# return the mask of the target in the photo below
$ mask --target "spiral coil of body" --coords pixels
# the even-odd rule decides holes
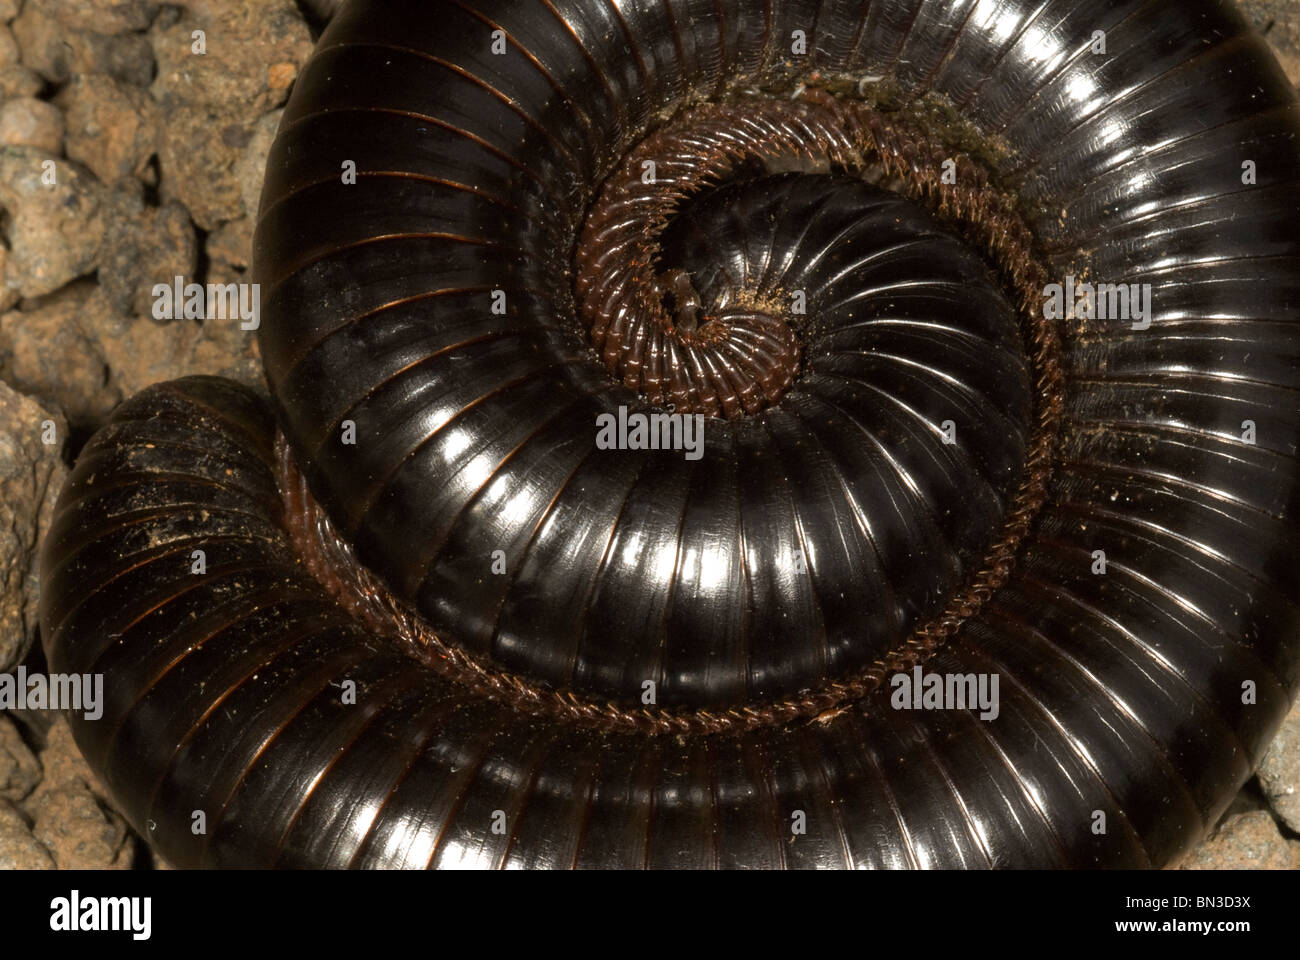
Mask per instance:
[[[42,627],[52,668],[107,676],[104,720],[74,728],[87,757],[152,844],[179,865],[398,866],[1147,866],[1171,863],[1202,834],[1251,770],[1297,688],[1296,554],[1300,111],[1275,62],[1227,2],[863,2],[533,1],[348,4],[299,78],[268,165],[255,256],[264,305],[261,338],[274,415],[245,390],[210,379],[177,380],[129,400],[81,455],[44,550]],[[1150,320],[1042,315],[1043,283],[1150,285]],[[701,451],[601,448],[599,418],[654,412],[706,418]],[[921,674],[1000,678],[998,710],[897,708],[890,679]],[[357,597],[385,591],[376,608],[416,627],[380,636]],[[191,810],[206,811],[207,834],[190,832]]]

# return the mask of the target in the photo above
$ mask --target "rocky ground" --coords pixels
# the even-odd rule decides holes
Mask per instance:
[[[199,283],[239,281],[248,267],[263,166],[284,102],[318,32],[340,0],[0,0],[0,452],[0,671],[44,668],[36,638],[34,550],[67,471],[66,459],[119,401],[150,383],[192,373],[218,374],[254,384],[261,382],[256,340],[233,321],[154,320],[152,285],[180,275]],[[80,756],[61,717],[51,712],[0,712],[0,868],[139,868],[159,865],[116,812]],[[1300,866],[1300,711],[1294,709],[1266,759],[1212,836],[1190,859],[1186,867],[1290,868]],[[1282,63],[1300,83],[1300,0],[1246,0],[1247,12],[1275,45]],[[207,52],[196,52],[198,30]]]

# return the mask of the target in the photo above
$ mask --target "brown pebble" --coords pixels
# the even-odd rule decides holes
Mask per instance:
[[[52,83],[63,83],[76,74],[107,73],[125,82],[143,86],[148,86],[154,71],[153,53],[146,34],[124,33],[113,36],[73,29],[49,16],[40,5],[28,2],[10,27],[20,47],[22,63]]]
[[[17,727],[8,716],[0,713],[0,799],[17,802],[25,798],[41,779],[41,768],[35,756],[23,740]]]
[[[271,66],[268,71],[268,82],[272,90],[278,90],[288,88],[293,82],[297,74],[297,66],[292,63],[279,63]]]
[[[105,363],[95,344],[82,329],[83,318],[88,318],[86,303],[97,286],[89,281],[78,281],[45,298],[36,301],[28,311],[13,310],[0,315],[0,375],[6,383],[47,403],[59,406],[74,424],[90,426],[100,423],[122,398],[121,393],[105,381]],[[102,317],[87,325],[94,326],[103,321]]]
[[[1300,832],[1300,701],[1291,709],[1265,754],[1258,771],[1260,785],[1274,812],[1293,830]]]
[[[1292,856],[1286,840],[1281,834],[1275,821],[1267,811],[1258,810],[1229,816],[1220,826],[1213,836],[1192,853],[1180,867],[1186,870],[1219,870],[1252,869],[1279,870],[1292,869]]]
[[[43,870],[54,869],[55,864],[48,851],[35,837],[30,826],[21,811],[5,799],[0,799],[0,871],[17,870]]]
[[[245,215],[250,218],[257,217],[267,159],[283,114],[283,110],[277,110],[263,116],[254,128],[234,171],[238,181]]]
[[[12,65],[20,62],[20,50],[11,30],[8,26],[0,26],[0,65]]]
[[[93,175],[82,166],[35,147],[10,147],[0,151],[0,201],[9,216],[7,235],[11,249],[6,265],[5,284],[27,298],[41,297],[96,269],[104,230],[102,206],[105,189]]]
[[[256,119],[237,111],[226,115],[215,113],[208,106],[172,105],[165,114],[166,135],[160,139],[158,156],[162,176],[161,190],[164,197],[178,201],[188,209],[195,223],[204,230],[215,229],[222,223],[244,215],[239,182],[235,168],[242,154],[242,145],[251,135]]]
[[[65,27],[107,35],[146,29],[150,24],[155,4],[149,0],[42,0],[45,11]]]
[[[36,96],[44,87],[44,80],[33,71],[23,66],[16,64],[0,65],[0,100],[5,100],[13,98]]]
[[[25,807],[33,821],[32,834],[51,854],[57,867],[61,869],[125,869],[130,867],[134,851],[121,816],[103,806],[87,788],[79,786],[68,786],[45,789],[43,785]]]
[[[106,74],[87,74],[76,77],[58,96],[57,102],[66,112],[66,148],[69,157],[86,165],[103,183],[110,184],[124,177],[141,175],[155,149],[157,130],[156,106],[146,90],[123,83]]]
[[[37,639],[39,588],[37,547],[51,520],[55,498],[67,475],[60,453],[68,432],[62,416],[0,383],[0,671],[7,672],[23,660]],[[8,718],[0,716],[0,796],[13,800],[21,799],[34,785],[33,775],[39,768]]]
[[[152,90],[155,100],[167,107],[178,103],[207,108],[220,114],[237,112],[252,119],[285,102],[290,84],[312,49],[311,35],[293,0],[222,0],[218,3],[194,6],[173,23],[157,23],[149,32],[158,67]],[[206,53],[195,53],[193,34],[197,30],[203,30]]]
[[[99,273],[100,290],[111,305],[113,312],[124,317],[152,317],[155,298],[154,287],[158,284],[171,284],[176,276],[191,277],[196,269],[198,254],[197,239],[187,210],[173,200],[156,207],[145,204],[142,185],[134,180],[124,180],[108,199],[105,209],[106,228]]]
[[[18,146],[31,147],[56,155],[62,153],[65,133],[63,114],[58,108],[47,102],[32,98],[11,99],[0,106],[0,146]]]
[[[254,223],[250,216],[229,222],[208,235],[205,249],[209,258],[212,262],[239,270],[247,269],[251,262]]]

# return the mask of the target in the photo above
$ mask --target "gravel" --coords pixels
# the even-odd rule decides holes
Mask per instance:
[[[41,767],[35,755],[24,741],[18,729],[8,716],[0,713],[0,800],[13,804],[22,802],[33,790],[43,777]]]
[[[1300,701],[1293,707],[1262,761],[1258,773],[1261,788],[1273,811],[1290,830],[1300,836]]]
[[[107,189],[87,169],[56,154],[34,147],[7,147],[0,151],[0,204],[9,214],[6,236],[11,250],[6,264],[5,285],[24,298],[40,298],[97,269],[104,230],[103,204]]]
[[[32,833],[31,825],[20,809],[8,801],[0,798],[0,870],[28,870],[55,869],[55,863],[49,851]]]
[[[23,308],[0,314],[0,379],[19,391],[63,412],[69,421],[86,430],[103,421],[123,396],[111,380],[94,330],[87,332],[99,303],[107,307],[101,288],[91,280],[78,280],[48,296],[24,302]]]
[[[42,100],[27,97],[8,100],[0,107],[0,147],[23,146],[33,147],[52,155],[59,155],[64,149],[65,126],[64,114],[57,106]]]
[[[1261,869],[1272,870],[1294,869],[1292,850],[1270,812],[1261,810],[1231,816],[1220,824],[1210,838],[1183,863],[1182,869],[1190,870]]]
[[[60,457],[61,446],[68,434],[62,417],[0,382],[0,671],[6,671],[23,660],[36,639],[39,590],[36,565],[36,547],[49,523],[57,493],[66,478],[66,469]],[[8,779],[29,766],[4,726],[0,726],[0,796],[17,799],[9,795],[19,781]]]
[[[38,755],[43,771],[42,781],[23,803],[23,810],[32,822],[32,835],[49,853],[57,867],[67,869],[125,869],[133,866],[138,842],[129,834],[124,820],[108,803],[72,739],[71,731],[61,716],[49,729],[46,748]]]
[[[42,12],[42,3],[26,3],[20,15],[10,25],[21,51],[21,63],[51,83],[60,84],[77,74],[107,73],[133,85],[148,86],[154,68],[152,48],[147,37],[137,32],[108,36],[93,31],[72,29]]]
[[[55,100],[66,115],[66,148],[68,157],[84,165],[103,183],[110,184],[127,177],[142,178],[150,159],[156,151],[159,134],[159,110],[148,91],[123,82],[108,74],[85,74],[72,79]]]
[[[1295,0],[1241,0],[1240,5],[1250,20],[1269,42],[1281,66],[1294,83],[1300,86],[1300,10]]]

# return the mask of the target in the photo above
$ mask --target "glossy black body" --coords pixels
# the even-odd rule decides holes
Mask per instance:
[[[1005,585],[923,667],[1000,676],[1000,712],[891,710],[888,687],[829,714],[722,736],[673,737],[617,733],[538,717],[467,690],[406,658],[350,620],[294,562],[272,471],[272,416],[249,392],[211,379],[176,381],[128,401],[82,454],[43,552],[42,625],[52,669],[107,674],[105,718],[73,725],[88,759],[154,845],[176,865],[668,867],[1165,866],[1196,843],[1254,767],[1300,683],[1296,511],[1300,504],[1300,107],[1275,62],[1228,2],[553,0],[478,3],[393,0],[345,5],[298,81],[269,162],[255,257],[264,306],[261,341],[275,414],[314,492],[363,560],[447,638],[540,684],[636,708],[644,680],[656,681],[660,707],[731,709],[804,690],[868,664],[974,571],[1007,506],[1031,420],[1030,369],[1017,349],[1014,316],[984,266],[918,214],[872,223],[885,200],[852,184],[821,212],[806,175],[762,182],[680,241],[682,256],[720,263],[701,286],[716,298],[732,274],[760,277],[784,256],[825,313],[805,336],[805,371],[780,403],[754,417],[710,422],[703,458],[595,450],[595,417],[640,401],[609,378],[573,319],[572,256],[584,213],[611,168],[672,103],[813,71],[886,79],[905,100],[937,92],[1007,148],[999,174],[1038,215],[1030,224],[1049,273],[1153,285],[1152,328],[1116,321],[1064,327],[1065,409],[1050,493]],[[899,301],[894,283],[924,278],[921,300]],[[951,417],[963,443],[945,448],[933,435]],[[875,259],[868,240],[914,230]],[[806,31],[809,54],[790,58],[792,31]],[[505,551],[507,577],[488,572],[494,549]],[[191,550],[206,550],[207,574],[191,574]],[[207,834],[190,832],[192,810],[206,811]],[[494,289],[508,294],[504,315],[487,309]],[[359,442],[338,442],[348,420]]]

